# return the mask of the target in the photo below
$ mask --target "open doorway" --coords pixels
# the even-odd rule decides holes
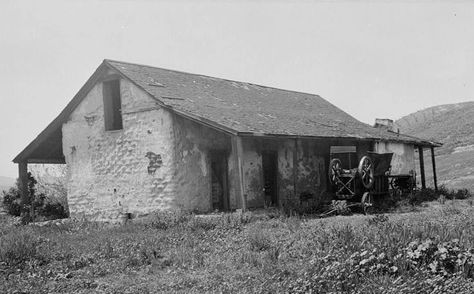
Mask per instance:
[[[228,171],[227,152],[219,150],[215,150],[210,152],[211,178],[211,189],[212,209],[222,211],[229,210],[228,185],[228,180],[227,169]]]
[[[278,164],[278,159],[276,151],[263,151],[262,154],[262,164],[263,174],[264,186],[265,206],[278,206],[277,180]]]

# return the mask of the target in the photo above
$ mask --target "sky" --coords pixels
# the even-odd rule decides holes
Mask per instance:
[[[52,121],[72,98],[105,58],[149,65],[316,94],[321,96],[363,122],[373,124],[376,117],[395,119],[430,106],[474,100],[474,4],[466,1],[279,1],[179,1],[124,0],[42,1],[2,0],[0,9],[0,176],[17,177],[17,168],[11,161],[22,150]]]

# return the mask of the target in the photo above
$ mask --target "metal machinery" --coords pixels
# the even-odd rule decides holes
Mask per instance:
[[[393,153],[379,153],[369,152],[359,160],[357,154],[355,146],[332,146],[330,150],[330,162],[328,171],[330,183],[333,185],[336,200],[345,200],[353,202],[352,206],[360,206],[365,214],[370,213],[373,207],[373,197],[388,195],[392,192],[401,193],[406,193],[414,188],[414,176],[410,174],[404,175],[391,175],[390,170]]]

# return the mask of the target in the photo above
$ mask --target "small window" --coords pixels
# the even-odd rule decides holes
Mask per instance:
[[[105,130],[118,130],[123,129],[121,108],[120,85],[120,80],[116,80],[106,81],[103,82],[103,92],[104,112]]]

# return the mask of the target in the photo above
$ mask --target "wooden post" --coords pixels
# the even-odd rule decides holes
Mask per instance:
[[[422,146],[418,146],[419,157],[420,169],[421,180],[422,188],[425,189],[426,187],[425,174],[424,165],[423,148]]]
[[[244,180],[243,161],[243,153],[242,138],[238,136],[233,136],[232,139],[232,153],[233,153],[236,160],[238,172],[237,170],[237,177],[241,202],[241,207],[243,211],[246,211],[247,207]]]
[[[298,158],[297,154],[298,150],[298,139],[295,139],[294,143],[293,162],[293,176],[294,194],[294,198],[295,202],[297,198],[297,190],[298,172]]]
[[[437,180],[436,167],[435,158],[434,147],[431,147],[431,153],[432,165],[433,175],[434,185],[435,191],[438,191]]]
[[[27,198],[29,197],[28,192],[28,177],[27,162],[18,162],[19,172],[20,191],[21,195],[21,214],[23,217],[25,213],[30,213],[24,209],[25,205],[27,204],[29,199]]]

